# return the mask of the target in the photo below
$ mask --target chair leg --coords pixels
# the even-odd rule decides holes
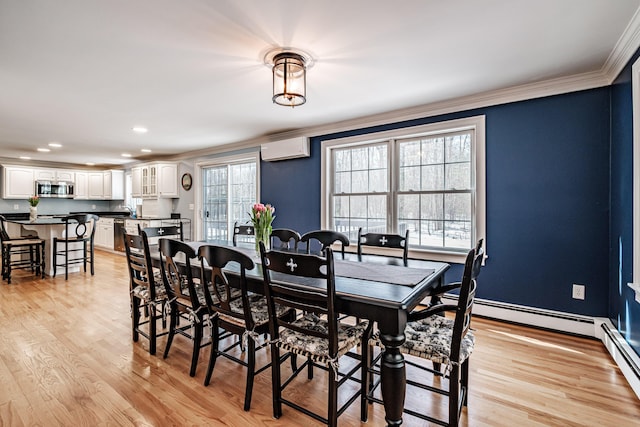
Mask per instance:
[[[156,338],[157,332],[156,317],[156,313],[155,302],[151,301],[148,305],[150,314],[148,322],[149,322],[149,352],[152,356],[156,354]]]
[[[246,384],[245,397],[244,410],[249,411],[250,409],[255,372],[255,341],[250,336],[247,341],[248,360],[247,361],[247,377]]]
[[[313,379],[313,364],[310,358],[308,358],[308,379],[311,380]]]
[[[52,259],[53,265],[52,263],[53,273],[53,277],[57,276],[56,275],[58,263],[57,265],[57,241],[54,237],[53,241],[53,245],[52,249],[53,253],[52,252],[53,257]]]
[[[90,260],[89,258],[91,273],[92,276],[95,275],[94,264],[94,245],[92,240],[90,243]]]
[[[45,247],[46,243],[43,239],[41,246],[41,278],[45,279],[46,264]]]
[[[451,370],[449,376],[449,391],[448,395],[449,401],[449,425],[453,426],[457,426],[459,421],[459,410],[460,388],[460,369],[458,365],[454,365]]]
[[[219,351],[219,329],[216,321],[212,321],[211,332],[211,348],[209,361],[205,377],[204,385],[207,386],[209,385],[216,362]]]
[[[193,340],[193,348],[191,365],[190,370],[190,376],[193,377],[195,376],[200,351],[200,347],[202,339],[203,331],[203,323],[201,318],[200,323],[196,322],[193,326],[194,333]]]
[[[366,337],[361,345],[361,388],[360,392],[361,396],[361,422],[367,422],[368,418],[368,394],[370,386],[369,379],[370,379],[369,370],[371,363],[371,358],[370,353],[372,349],[368,344],[368,337]]]
[[[131,304],[132,326],[132,337],[134,342],[137,342],[139,339],[139,333],[138,331],[140,319],[140,299],[132,295],[131,300]]]
[[[177,307],[173,304],[171,307],[170,323],[168,336],[163,358],[167,359],[169,352],[174,336],[177,325],[177,318],[179,315]]]
[[[337,398],[338,392],[337,388],[336,373],[330,368],[328,372],[329,377],[328,386],[328,410],[327,414],[328,424],[329,427],[337,427]]]
[[[273,413],[274,418],[279,419],[282,414],[281,389],[280,357],[280,353],[279,348],[276,344],[271,344],[271,349],[272,365],[271,369],[272,375],[272,391]]]
[[[468,390],[469,370],[469,357],[463,363],[461,367],[461,389],[464,390],[464,394],[462,404],[467,407],[469,388]]]
[[[64,252],[65,262],[64,266],[65,268],[65,280],[68,280],[68,274],[69,258],[68,241],[65,240],[65,248]]]

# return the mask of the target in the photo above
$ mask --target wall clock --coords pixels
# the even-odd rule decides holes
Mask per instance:
[[[184,190],[188,191],[191,189],[192,185],[192,175],[189,173],[185,173],[184,175],[183,173],[181,180],[181,184]]]

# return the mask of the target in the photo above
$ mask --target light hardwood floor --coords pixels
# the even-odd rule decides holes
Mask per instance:
[[[82,273],[72,274],[67,282],[60,276],[39,281],[24,272],[17,272],[11,285],[0,283],[0,426],[143,426],[224,425],[233,426],[320,425],[313,420],[287,407],[279,421],[272,418],[270,375],[267,370],[256,379],[251,412],[242,411],[245,375],[244,368],[223,359],[218,361],[210,387],[202,386],[209,350],[203,348],[196,378],[189,378],[190,342],[177,336],[168,359],[162,360],[165,338],[159,339],[157,356],[149,356],[144,338],[137,343],[131,341],[127,271],[125,257],[99,251],[95,277]],[[473,326],[476,330],[477,345],[471,360],[469,407],[463,411],[462,426],[640,426],[640,403],[600,342],[475,318]],[[295,396],[318,409],[324,408],[324,375],[319,371],[313,381],[296,383]],[[422,407],[425,411],[436,412],[443,410],[443,404],[419,391],[408,391],[407,405]],[[343,426],[359,426],[359,404],[353,404],[339,422]],[[384,413],[381,405],[372,405],[368,426],[384,426]],[[426,426],[425,422],[405,415],[405,426]],[[267,359],[264,350],[259,360],[263,362]]]

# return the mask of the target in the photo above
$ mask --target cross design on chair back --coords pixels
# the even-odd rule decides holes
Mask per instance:
[[[157,232],[158,232],[159,235],[163,235],[164,234],[164,230],[163,228],[159,228]]]
[[[286,266],[290,268],[291,272],[293,272],[297,266],[297,265],[293,260],[291,257],[288,262],[287,261]]]
[[[380,239],[381,246],[382,245],[384,246],[387,242],[387,240],[385,236],[381,236],[383,237]]]

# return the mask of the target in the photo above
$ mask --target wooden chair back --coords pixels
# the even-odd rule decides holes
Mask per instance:
[[[327,248],[331,247],[335,243],[339,243],[341,246],[341,251],[342,257],[344,260],[345,247],[350,245],[349,239],[345,234],[332,230],[316,230],[304,233],[299,241],[306,243],[306,249],[307,253],[311,253],[312,242],[317,241],[320,245],[319,253],[324,254]]]
[[[331,248],[326,248],[326,258],[309,254],[303,254],[274,251],[266,251],[264,245],[260,243],[264,281],[269,313],[271,340],[279,339],[280,328],[284,328],[315,337],[328,340],[330,358],[336,358],[338,349],[338,318],[335,309],[335,282],[333,260],[333,253]],[[292,319],[278,318],[276,314],[276,304],[325,317],[328,325],[327,332],[302,328],[294,323]],[[285,283],[287,275],[307,278],[321,286],[316,287],[294,286]]]
[[[149,300],[156,301],[156,287],[148,241],[146,234],[143,230],[139,235],[124,233],[124,241],[125,251],[129,273],[130,283],[130,291],[139,286],[146,288],[149,296]]]
[[[277,228],[272,230],[270,237],[271,241],[271,248],[276,249],[297,250],[301,238],[300,234],[296,231],[291,229],[283,228]]]
[[[236,246],[238,241],[250,241],[255,235],[255,229],[253,225],[247,224],[238,224],[236,221],[234,224],[232,239],[233,245]]]
[[[158,243],[160,252],[161,264],[160,262],[162,276],[165,287],[170,300],[175,298],[182,306],[190,306],[193,310],[197,311],[201,306],[194,280],[193,269],[191,262],[197,258],[195,250],[187,244],[179,240],[164,238],[160,238]]]
[[[405,235],[403,236],[395,234],[375,233],[362,233],[362,228],[359,228],[358,233],[358,244],[357,248],[358,258],[361,262],[363,251],[363,247],[368,246],[373,247],[401,249],[402,251],[402,258],[404,266],[407,266],[408,262],[409,230],[406,230]]]

